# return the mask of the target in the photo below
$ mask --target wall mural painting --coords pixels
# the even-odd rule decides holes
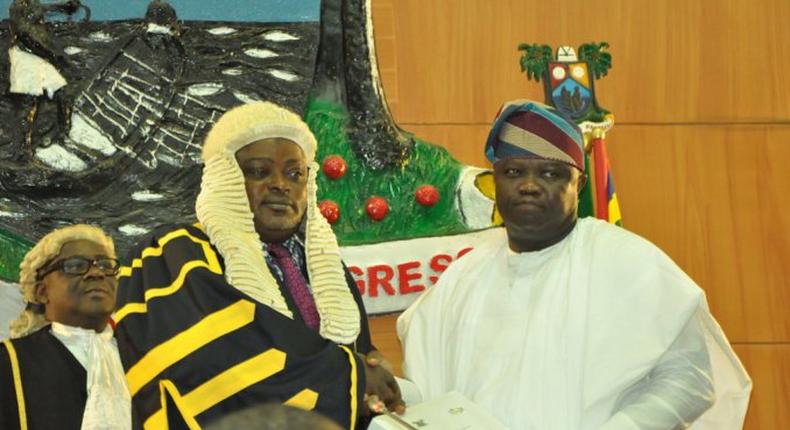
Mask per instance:
[[[371,313],[401,309],[430,284],[449,263],[445,255],[455,258],[473,239],[421,244],[438,250],[413,265],[410,241],[448,235],[463,235],[492,225],[493,201],[478,177],[484,170],[459,164],[444,149],[423,141],[400,129],[390,117],[378,77],[367,1],[359,0],[131,1],[74,0],[58,1],[6,0],[8,16],[0,25],[0,58],[0,118],[0,277],[8,282],[17,280],[19,261],[34,241],[55,227],[78,222],[98,224],[115,237],[120,255],[155,226],[194,218],[194,200],[199,188],[202,167],[199,156],[203,139],[215,119],[234,106],[256,100],[271,100],[303,115],[318,138],[319,190],[322,212],[330,220],[366,299],[387,298],[369,306]],[[398,249],[372,262],[370,246],[385,241]],[[369,269],[386,265],[384,272]]]

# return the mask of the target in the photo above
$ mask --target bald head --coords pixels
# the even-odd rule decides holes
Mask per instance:
[[[341,430],[340,426],[320,414],[274,403],[251,407],[225,416],[204,428],[208,430],[235,430],[239,429],[262,430],[290,430],[305,429],[328,430]]]

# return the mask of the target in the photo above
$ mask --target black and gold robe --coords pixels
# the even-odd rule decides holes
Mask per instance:
[[[16,339],[4,341],[0,346],[0,429],[13,430],[22,428],[22,420],[28,430],[46,430],[51,429],[80,430],[87,397],[86,383],[87,373],[85,369],[60,340],[55,337],[47,326],[32,334]]]
[[[198,225],[180,225],[157,230],[150,239],[133,249],[120,274],[117,311],[114,315],[116,337],[132,396],[133,413],[138,419],[136,428],[159,429],[170,423],[172,429],[175,423],[194,429],[230,412],[253,405],[273,401],[317,411],[333,419],[346,428],[354,428],[364,392],[364,364],[354,352],[367,353],[372,347],[365,321],[358,341],[351,346],[339,346],[323,338],[298,319],[293,320],[254,300],[233,287],[225,280],[222,258]],[[358,291],[354,291],[363,320],[366,321]],[[349,287],[356,290],[353,280],[348,275]]]

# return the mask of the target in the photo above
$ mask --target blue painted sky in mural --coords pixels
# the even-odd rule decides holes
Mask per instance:
[[[222,21],[245,22],[303,22],[318,21],[320,14],[320,0],[169,0],[176,10],[180,19],[187,21]],[[143,17],[150,0],[81,0],[92,10],[92,21],[118,20],[139,18]],[[8,8],[13,0],[0,0],[0,19],[8,19]],[[41,0],[41,3],[55,3],[51,0]]]

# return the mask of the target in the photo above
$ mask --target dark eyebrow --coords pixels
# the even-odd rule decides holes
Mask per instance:
[[[245,164],[251,162],[258,161],[273,162],[275,161],[271,158],[267,157],[256,157],[245,160],[244,160],[242,164]],[[301,163],[302,160],[299,158],[292,158],[285,161],[286,164],[293,164],[297,163],[297,164]]]
[[[256,161],[264,161],[273,162],[273,160],[272,158],[264,157],[255,157],[244,160],[243,164],[244,163],[246,163]]]
[[[62,256],[53,261],[63,260],[76,257],[87,259],[95,259],[110,258],[114,258],[104,253],[100,253],[100,254],[89,255],[85,254],[77,254],[66,256]]]
[[[572,166],[570,166],[566,163],[561,161],[549,159],[544,159],[546,160],[542,160],[542,161],[545,166],[558,167],[562,167],[562,168],[566,167],[570,168]]]

